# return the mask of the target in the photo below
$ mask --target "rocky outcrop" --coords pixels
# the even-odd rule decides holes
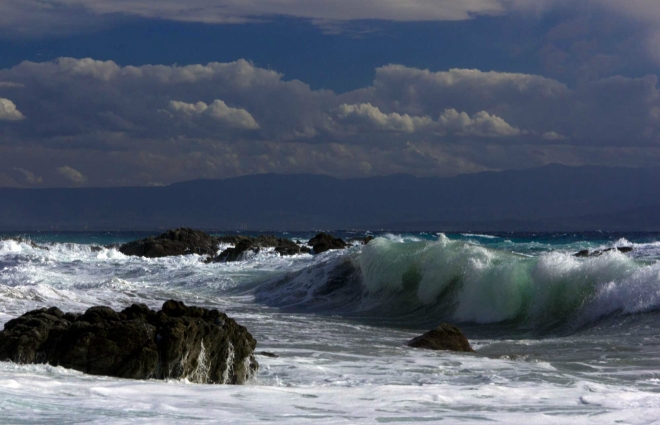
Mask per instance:
[[[160,235],[126,243],[120,246],[119,251],[127,255],[147,257],[152,258],[192,254],[207,255],[207,262],[227,262],[240,261],[246,253],[258,253],[265,248],[274,248],[274,251],[283,256],[287,256],[308,253],[318,254],[335,249],[344,249],[351,246],[341,239],[326,233],[319,233],[307,243],[310,247],[298,245],[291,240],[270,235],[263,235],[255,237],[240,235],[211,236],[201,231],[188,228],[181,228],[174,230],[170,230]],[[229,244],[233,246],[216,255],[217,247],[221,244]],[[368,236],[355,241],[367,245],[374,237]]]
[[[468,341],[459,328],[449,324],[443,323],[436,328],[428,332],[409,341],[407,345],[411,347],[435,350],[444,350],[464,352],[474,352]]]
[[[598,257],[604,253],[614,251],[618,251],[622,253],[628,253],[633,251],[633,247],[616,247],[612,248],[607,248],[607,249],[591,251],[587,250],[581,250],[573,256],[577,257]]]
[[[124,244],[119,247],[119,251],[126,255],[146,257],[152,258],[192,254],[207,255],[215,255],[219,242],[218,238],[210,236],[204,232],[187,228],[179,228],[174,230],[170,230],[158,236],[134,241]]]
[[[186,379],[198,383],[221,384],[243,384],[258,371],[258,364],[254,357],[256,341],[246,329],[220,311],[186,306],[181,302],[170,300],[157,313],[143,304],[134,304],[119,313],[107,307],[92,307],[83,314],[64,313],[55,307],[31,311],[6,323],[0,335],[0,360],[21,363],[44,363],[74,369],[85,373],[135,379]]]
[[[268,235],[262,235],[256,238],[245,236],[232,236],[233,240],[222,237],[220,242],[229,243],[235,243],[234,247],[226,249],[216,257],[214,261],[219,262],[228,262],[240,260],[246,252],[258,253],[264,248],[276,248],[273,250],[283,256],[294,255],[305,253],[309,253],[310,249],[306,247],[301,247],[291,240]]]
[[[338,249],[345,249],[348,245],[342,239],[334,237],[332,235],[325,233],[318,233],[314,238],[310,239],[308,243],[313,249],[313,254],[319,254],[325,252],[329,250]]]

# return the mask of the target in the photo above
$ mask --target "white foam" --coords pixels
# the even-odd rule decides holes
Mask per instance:
[[[480,234],[466,233],[462,233],[461,235],[465,237],[471,237],[489,239],[500,239],[500,237],[491,235]]]

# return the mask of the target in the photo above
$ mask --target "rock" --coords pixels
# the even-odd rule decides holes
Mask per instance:
[[[255,353],[256,355],[261,356],[273,358],[279,358],[279,356],[278,355],[271,352],[263,351]]]
[[[276,252],[283,256],[295,255],[303,253],[309,253],[310,249],[306,247],[301,247],[294,242],[288,239],[280,238],[270,235],[262,235],[256,238],[245,236],[232,237],[236,245],[232,248],[228,248],[218,255],[214,261],[219,262],[228,262],[237,261],[241,259],[244,253],[249,252],[258,253],[263,248],[269,247],[274,248]],[[220,240],[225,243],[232,243],[230,242],[224,242],[230,239],[222,239],[226,237],[221,237]]]
[[[411,347],[435,350],[446,350],[464,352],[474,352],[468,341],[458,327],[444,323],[436,328],[428,332],[409,341],[407,345]]]
[[[314,254],[319,254],[326,251],[336,249],[344,249],[348,246],[342,239],[336,238],[326,233],[319,233],[313,238],[309,240],[308,245],[312,246]]]
[[[604,253],[616,250],[622,253],[627,253],[633,251],[633,247],[615,247],[613,248],[609,248],[602,250],[598,250],[591,252],[588,250],[582,250],[573,255],[576,257],[598,257]]]
[[[170,300],[157,313],[143,304],[134,304],[119,313],[107,307],[92,307],[83,314],[64,313],[56,308],[34,310],[6,323],[4,331],[0,332],[0,360],[21,363],[46,363],[73,369],[90,374],[135,379],[187,379],[195,383],[229,384],[243,384],[259,370],[254,355],[256,341],[246,329],[221,312],[198,307],[187,307],[182,302]]]
[[[207,255],[215,255],[219,242],[218,238],[210,236],[204,232],[187,228],[181,228],[174,230],[170,230],[158,236],[135,241],[124,244],[119,247],[119,251],[127,255],[146,257],[152,258],[192,254]]]

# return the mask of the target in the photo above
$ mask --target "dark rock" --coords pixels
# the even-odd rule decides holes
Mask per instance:
[[[224,250],[214,261],[221,262],[226,262],[239,261],[246,252],[258,253],[263,248],[275,248],[274,250],[282,256],[296,255],[303,253],[309,253],[310,249],[306,247],[301,247],[294,242],[288,239],[280,238],[270,235],[262,235],[256,238],[245,236],[220,237],[220,241],[226,243],[232,243],[231,240],[235,241],[235,246]]]
[[[312,246],[314,254],[319,254],[326,251],[334,249],[345,249],[348,245],[341,239],[335,237],[326,233],[319,233],[313,238],[309,240],[308,245]]]
[[[270,352],[262,351],[260,352],[255,353],[256,355],[261,356],[273,358],[277,358],[280,357],[276,354]]]
[[[436,328],[428,332],[409,341],[407,345],[411,347],[435,350],[446,350],[464,352],[474,352],[467,339],[457,327],[444,323]]]
[[[161,311],[155,312],[143,304],[135,304],[118,313],[107,307],[92,307],[83,314],[64,313],[56,308],[34,310],[6,323],[4,331],[0,332],[0,360],[21,363],[47,363],[74,369],[91,374],[136,379],[187,379],[195,383],[243,384],[258,370],[258,364],[254,357],[256,341],[246,329],[220,311],[186,306],[181,302],[172,300],[165,302]]]
[[[573,255],[576,257],[598,257],[604,253],[616,250],[622,253],[627,253],[633,251],[633,247],[616,247],[612,248],[609,248],[601,250],[592,251],[586,250],[582,250]]]
[[[155,258],[160,257],[185,255],[189,254],[210,255],[215,255],[219,242],[218,238],[210,236],[204,232],[187,228],[180,228],[175,230],[170,230],[158,236],[134,241],[124,244],[119,247],[119,251],[127,255]]]

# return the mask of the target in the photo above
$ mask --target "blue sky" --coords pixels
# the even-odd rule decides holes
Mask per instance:
[[[202,0],[163,2],[153,0],[7,0],[0,7],[0,161],[0,185],[25,187],[163,184],[200,177],[217,178],[264,172],[315,172],[343,177],[391,174],[444,175],[562,163],[570,165],[657,166],[659,158],[660,112],[656,76],[660,60],[660,3],[649,0],[587,0],[572,2],[557,0],[290,0]]]

